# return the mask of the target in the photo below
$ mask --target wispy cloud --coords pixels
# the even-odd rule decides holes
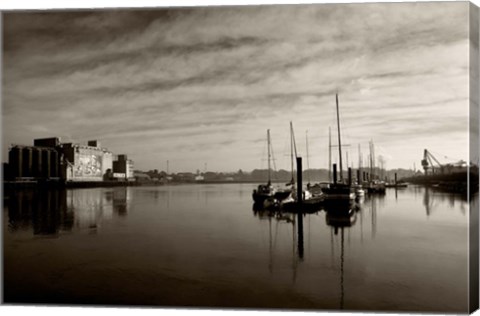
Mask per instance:
[[[278,155],[288,143],[288,122],[293,120],[298,136],[299,148],[303,150],[303,133],[308,129],[311,142],[312,167],[325,167],[327,159],[328,126],[335,128],[335,92],[339,92],[345,142],[365,144],[372,138],[389,155],[388,167],[407,167],[420,159],[424,146],[447,155],[467,156],[468,84],[468,3],[443,3],[359,4],[189,8],[178,9],[8,13],[4,15],[3,158],[10,143],[30,143],[32,138],[57,135],[73,142],[96,138],[113,151],[129,154],[140,169],[161,168],[163,161],[170,160],[177,170],[195,170],[206,162],[214,170],[254,169],[260,166],[264,131],[270,127]]]

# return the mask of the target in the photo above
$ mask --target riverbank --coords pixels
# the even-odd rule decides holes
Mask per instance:
[[[248,183],[255,184],[264,183],[264,181],[238,180],[233,181],[221,180],[193,181],[157,182],[159,181],[81,181],[75,182],[71,181],[51,180],[44,180],[40,181],[36,180],[25,180],[21,181],[3,181],[3,188],[8,190],[17,189],[49,188],[85,188],[108,187],[131,186],[151,186],[174,185],[180,185],[189,184],[193,185],[198,184],[237,184]],[[281,184],[284,182],[274,182],[273,183]]]
[[[74,182],[67,182],[63,181],[51,180],[37,181],[33,180],[31,181],[4,181],[3,186],[4,190],[28,189],[43,188],[85,188],[106,187],[129,186],[136,186],[140,183],[133,181],[96,181]]]

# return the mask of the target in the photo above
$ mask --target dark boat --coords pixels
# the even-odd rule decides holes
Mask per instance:
[[[342,183],[337,181],[336,176],[336,168],[334,165],[334,183],[330,184],[326,187],[322,189],[324,196],[324,200],[326,203],[335,202],[345,202],[349,203],[355,199],[355,189],[349,184]],[[340,128],[340,120],[339,109],[338,94],[336,94],[336,106],[337,118],[338,138],[339,156],[340,176],[341,178],[343,173],[342,166],[342,153],[341,149],[342,147],[341,143]],[[340,179],[341,181],[344,179]]]
[[[377,193],[384,194],[386,191],[386,186],[384,182],[380,181],[373,181],[371,182],[370,182],[367,188],[367,192],[370,193]]]
[[[276,190],[273,195],[275,199],[279,200],[277,201],[282,201],[288,198],[291,194],[291,189],[287,189],[283,190]]]
[[[327,201],[337,201],[339,200],[350,201],[355,199],[355,189],[347,184],[337,183],[336,184],[332,184],[328,187],[327,188],[323,188],[324,200]]]
[[[255,203],[259,204],[263,203],[266,199],[273,197],[275,193],[275,191],[273,187],[269,181],[267,184],[263,185],[264,184],[258,185],[257,189],[253,190],[252,197]]]

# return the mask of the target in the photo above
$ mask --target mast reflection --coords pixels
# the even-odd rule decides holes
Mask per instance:
[[[345,203],[338,203],[338,204],[325,205],[326,219],[327,225],[331,227],[332,233],[331,237],[332,249],[332,261],[333,259],[333,243],[334,241],[333,234],[337,236],[340,230],[340,297],[339,308],[344,310],[345,292],[344,272],[345,270],[345,242],[344,233],[345,229],[348,229],[356,223],[357,219],[357,212],[361,210],[359,204]]]

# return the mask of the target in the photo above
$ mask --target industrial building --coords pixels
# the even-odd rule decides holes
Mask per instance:
[[[65,166],[66,172],[65,177],[66,181],[102,181],[107,180],[112,169],[113,154],[105,148],[101,148],[99,142],[95,141],[88,141],[87,146],[83,145],[67,143],[62,145],[62,151],[64,155]]]
[[[114,160],[114,155],[105,148],[101,147],[99,142],[95,140],[88,141],[86,145],[67,143],[61,143],[58,137],[51,138],[35,139],[33,146],[17,145],[12,145],[9,150],[9,163],[5,166],[8,170],[6,180],[59,180],[71,182],[95,182],[109,180],[123,179],[130,180],[134,179],[133,170],[133,161],[128,159],[126,155],[120,155]]]
[[[52,138],[50,139],[38,139],[34,141],[34,146],[13,145],[9,151],[9,175],[13,178],[30,178],[34,179],[43,178],[61,178],[62,174],[59,147],[59,138]]]
[[[134,174],[133,161],[128,159],[127,155],[121,154],[123,155],[118,155],[116,160],[114,161],[113,162],[113,178],[118,179],[134,180]]]

